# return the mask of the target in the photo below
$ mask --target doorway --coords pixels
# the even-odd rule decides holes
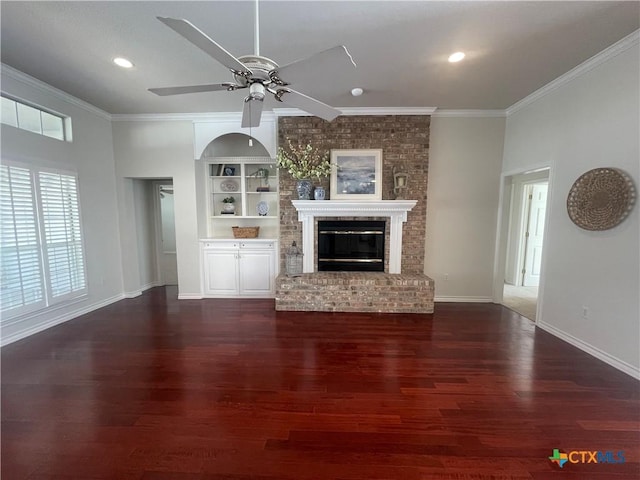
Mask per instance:
[[[541,275],[543,244],[548,192],[549,169],[514,176],[510,178],[511,194],[509,213],[508,236],[503,287],[502,304],[534,322],[536,318],[538,299],[538,291]]]
[[[175,215],[174,202],[174,189],[172,181],[162,181],[160,182],[154,182],[154,189],[156,220],[156,256],[158,276],[160,285],[178,285],[176,245]]]

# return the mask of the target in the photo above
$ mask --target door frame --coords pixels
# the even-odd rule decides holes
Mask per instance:
[[[543,244],[547,243],[549,231],[549,220],[551,216],[551,210],[555,170],[552,165],[544,163],[526,169],[503,172],[501,176],[494,257],[493,294],[493,303],[503,304],[503,296],[509,240],[509,234],[513,219],[512,210],[514,206],[514,178],[525,175],[530,175],[545,171],[548,173],[547,211],[544,224]],[[535,324],[543,321],[544,308],[543,308],[545,276],[547,257],[547,249],[543,248],[541,263],[541,270]]]

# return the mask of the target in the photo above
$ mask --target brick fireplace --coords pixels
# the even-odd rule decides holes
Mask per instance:
[[[326,149],[383,149],[382,202],[363,202],[354,211],[355,203],[346,201],[296,201],[295,180],[285,171],[280,172],[280,251],[281,273],[276,282],[276,310],[408,312],[415,313],[428,313],[433,311],[434,281],[423,274],[426,213],[429,137],[430,116],[397,115],[381,116],[343,116],[329,122],[313,117],[280,117],[278,126],[279,144],[285,145],[289,139],[294,144],[307,144]],[[318,220],[327,218],[357,218],[387,221],[385,264],[385,272],[315,272],[316,225]],[[303,248],[305,273],[302,277],[285,277],[285,253],[293,241]],[[412,200],[393,200],[393,167],[411,174],[405,197]],[[329,178],[320,183],[329,192]],[[309,216],[309,208],[320,209]]]

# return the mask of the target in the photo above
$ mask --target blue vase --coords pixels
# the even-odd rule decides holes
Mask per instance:
[[[303,179],[297,181],[296,188],[298,196],[298,199],[303,200],[311,200],[312,186],[311,180]]]
[[[324,187],[320,186],[316,186],[314,192],[314,196],[315,200],[325,200],[325,191]]]

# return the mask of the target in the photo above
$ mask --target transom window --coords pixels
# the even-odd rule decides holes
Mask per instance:
[[[66,126],[69,120],[68,118],[10,98],[3,96],[1,98],[1,115],[2,123],[8,125],[62,141],[69,140],[68,129]]]

